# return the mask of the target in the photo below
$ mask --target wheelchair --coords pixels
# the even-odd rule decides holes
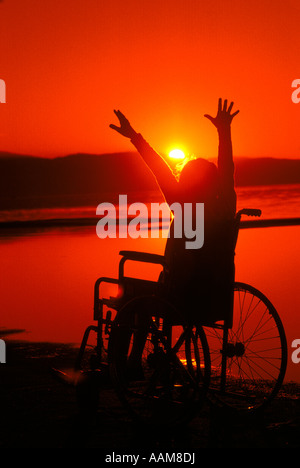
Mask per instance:
[[[287,364],[287,344],[284,329],[278,313],[267,297],[257,289],[244,283],[234,282],[231,312],[227,317],[214,323],[189,323],[182,312],[166,298],[164,282],[133,278],[125,274],[125,263],[136,262],[159,265],[163,274],[167,267],[164,256],[136,251],[120,251],[118,279],[101,277],[96,280],[94,288],[94,324],[86,328],[75,363],[75,370],[82,372],[100,372],[112,385],[121,402],[133,418],[148,424],[171,425],[178,424],[194,419],[205,402],[236,411],[254,412],[264,409],[277,394],[283,381]],[[242,209],[235,216],[235,246],[237,241],[242,215],[261,216],[260,210]],[[131,371],[132,351],[137,345],[139,349],[139,365],[134,376]],[[119,292],[114,296],[104,297],[102,291],[104,284],[114,285]],[[91,332],[95,333],[96,343],[88,353],[88,343]]]

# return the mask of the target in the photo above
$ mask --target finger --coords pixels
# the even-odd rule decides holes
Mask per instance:
[[[228,108],[228,113],[230,113],[232,109],[234,102],[231,102]]]
[[[213,121],[213,117],[207,114],[205,114],[204,117],[205,117],[211,121]]]
[[[231,117],[232,117],[232,118],[240,112],[238,109],[237,111],[233,113]]]
[[[114,110],[115,115],[119,118],[117,119],[120,119],[120,116],[121,114],[119,110]]]
[[[222,110],[222,98],[219,98],[218,103],[218,112]]]
[[[122,115],[120,111],[118,110],[116,110],[115,113],[119,120],[120,120],[120,119]]]
[[[124,114],[119,110],[116,112],[119,114],[116,114],[120,117],[118,118],[126,119],[127,120]]]
[[[225,99],[224,102],[223,111],[225,111],[226,113],[227,107],[227,99]]]
[[[128,120],[125,116],[121,111],[118,111],[118,116],[121,126],[131,125],[130,124]]]
[[[120,122],[120,118],[119,111],[118,110],[114,110],[114,112]]]
[[[113,124],[111,124],[108,126],[114,130],[118,131],[119,133],[120,128]]]

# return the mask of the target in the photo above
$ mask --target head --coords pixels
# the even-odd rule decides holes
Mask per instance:
[[[216,165],[202,158],[198,158],[189,161],[182,169],[179,179],[179,183],[181,187],[181,191],[192,201],[199,202],[211,201],[217,197],[218,193],[218,173]]]

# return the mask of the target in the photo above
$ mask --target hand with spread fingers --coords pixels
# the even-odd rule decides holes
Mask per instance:
[[[120,124],[120,126],[119,127],[113,124],[110,124],[110,128],[111,128],[119,133],[123,136],[132,139],[136,134],[135,130],[132,127],[128,120],[121,111],[117,110],[113,110],[119,120]]]
[[[224,100],[224,104],[223,105],[222,100],[220,97],[218,104],[218,111],[216,117],[213,117],[207,114],[203,115],[209,119],[218,130],[220,130],[223,128],[230,127],[231,123],[233,119],[239,112],[239,110],[238,110],[231,114],[232,109],[234,104],[232,101],[227,109],[227,99]]]

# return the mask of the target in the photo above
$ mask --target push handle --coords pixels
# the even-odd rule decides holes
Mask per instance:
[[[238,218],[239,218],[243,215],[250,216],[260,217],[262,213],[260,209],[249,209],[246,208],[239,210],[236,216]]]

